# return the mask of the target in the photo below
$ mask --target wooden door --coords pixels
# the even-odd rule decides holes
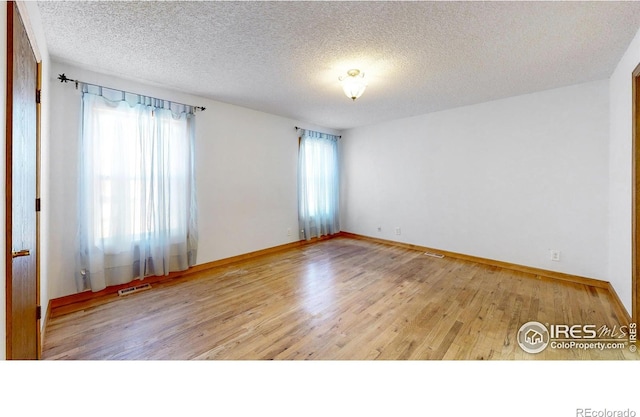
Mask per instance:
[[[38,65],[20,14],[13,1],[9,1],[7,12],[8,41],[7,56],[7,83],[6,188],[7,200],[6,205],[7,281],[7,345],[6,354],[8,359],[37,359],[39,355],[39,329],[38,284],[36,255],[37,243],[36,213],[37,145],[37,127],[36,98],[38,74]]]

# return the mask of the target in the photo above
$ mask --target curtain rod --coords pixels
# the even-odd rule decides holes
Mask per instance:
[[[58,79],[61,83],[74,82],[77,90],[78,84],[81,83],[87,85],[96,86],[94,87],[104,88],[115,91],[119,91],[128,94],[141,95],[145,96],[142,94],[134,93],[123,90],[113,88],[85,82],[68,78],[64,73],[58,75]],[[154,97],[150,97],[156,100],[168,101],[176,104],[188,106],[193,107],[194,110],[198,110],[203,111],[207,109],[205,107],[189,105],[183,103],[179,103],[171,100],[158,99]]]
[[[304,128],[297,127],[299,126],[294,126],[296,131],[302,129]],[[333,136],[337,136],[335,137],[340,138],[343,136],[339,135],[330,135]]]

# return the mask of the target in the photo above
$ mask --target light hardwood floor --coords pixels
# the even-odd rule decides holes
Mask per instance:
[[[361,360],[380,359],[639,359],[638,355],[624,350],[562,350],[549,348],[538,354],[526,354],[518,345],[516,338],[519,327],[529,321],[553,324],[587,324],[621,326],[610,295],[605,289],[542,278],[532,275],[450,258],[437,259],[420,252],[367,241],[339,237],[155,284],[150,290],[123,297],[112,296],[51,311],[44,342],[43,359],[301,359]]]

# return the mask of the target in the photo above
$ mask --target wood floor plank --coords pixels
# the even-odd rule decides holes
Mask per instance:
[[[181,278],[173,278],[153,284],[153,289],[123,297],[111,296],[54,309],[48,320],[43,359],[111,359],[115,360],[182,359],[375,360],[598,359],[638,359],[638,355],[625,350],[547,349],[537,354],[528,354],[519,347],[516,339],[520,325],[533,320],[546,324],[588,324],[620,326],[611,297],[607,290],[450,258],[432,258],[418,251],[357,239],[339,237],[222,266]]]

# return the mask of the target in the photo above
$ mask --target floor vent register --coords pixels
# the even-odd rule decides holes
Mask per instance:
[[[140,284],[142,285],[125,288],[118,291],[118,295],[121,296],[129,295],[134,293],[146,290],[151,289],[151,285],[149,284]]]

